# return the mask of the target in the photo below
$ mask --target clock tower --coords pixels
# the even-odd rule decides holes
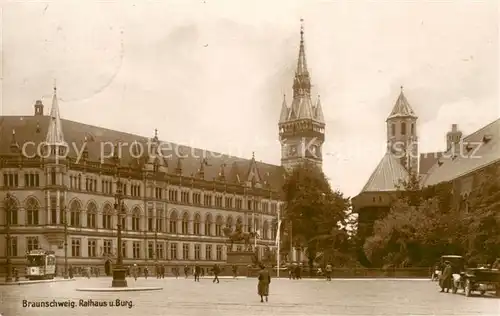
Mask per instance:
[[[300,36],[300,41],[298,61],[293,84],[293,98],[291,106],[289,108],[284,95],[279,124],[279,134],[281,146],[281,162],[283,167],[290,169],[305,161],[310,161],[322,168],[322,147],[325,137],[325,123],[319,96],[314,106],[311,97],[311,84],[310,75],[307,68],[304,40],[304,29],[301,25]]]

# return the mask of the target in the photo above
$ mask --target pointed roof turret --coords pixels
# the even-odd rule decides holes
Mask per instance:
[[[322,123],[324,123],[324,117],[321,104],[320,98],[319,94],[318,96],[316,105],[314,109],[314,118],[318,121]]]
[[[283,99],[281,111],[279,123],[283,123],[287,121],[289,109],[286,102],[286,96],[284,93],[283,98]]]
[[[304,39],[304,28],[302,23],[300,30],[300,38],[299,53],[293,86],[293,101],[288,116],[288,120],[305,119],[313,119],[313,107],[310,95],[311,93],[311,84],[310,75],[307,66]],[[303,21],[301,18],[301,24]]]
[[[62,127],[60,116],[60,112],[58,104],[57,93],[57,89],[54,84],[54,92],[52,101],[52,105],[50,115],[50,120],[47,132],[46,139],[46,144],[48,145],[67,146],[67,143],[65,142]]]
[[[397,117],[412,117],[417,118],[414,111],[413,110],[405,96],[403,90],[403,86],[401,86],[401,91],[399,96],[388,118],[389,119]]]

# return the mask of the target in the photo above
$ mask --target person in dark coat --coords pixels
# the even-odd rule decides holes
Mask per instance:
[[[452,267],[449,261],[446,261],[445,264],[444,269],[442,273],[440,278],[440,282],[441,292],[445,292],[445,288],[447,293],[449,292],[450,288],[452,288],[452,282],[453,284],[452,275]]]
[[[199,265],[197,264],[196,263],[194,270],[194,278],[195,282],[199,282],[200,280],[201,269]]]
[[[233,278],[236,278],[237,276],[237,269],[238,269],[236,265],[234,265],[232,266]]]
[[[265,301],[268,302],[269,291],[269,287],[271,282],[271,277],[269,272],[263,264],[260,264],[260,269],[258,277],[258,295],[259,295],[261,299],[261,303],[264,302],[264,298],[265,296]]]
[[[216,263],[213,267],[212,271],[213,271],[214,276],[213,283],[217,282],[218,283],[219,283],[219,279],[218,277],[221,271],[219,266]]]
[[[333,269],[331,264],[327,264],[325,268],[325,273],[326,279],[327,281],[331,281],[332,273]]]

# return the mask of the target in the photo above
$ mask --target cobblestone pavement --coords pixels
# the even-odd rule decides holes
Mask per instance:
[[[98,279],[79,279],[75,282],[50,283],[21,286],[8,286],[0,287],[0,312],[1,316],[34,315],[87,315],[97,309],[100,315],[120,316],[135,315],[159,316],[170,315],[174,316],[191,315],[195,316],[274,315],[354,315],[358,316],[365,315],[439,315],[443,316],[454,315],[470,316],[477,315],[491,316],[500,314],[500,299],[489,297],[466,297],[462,295],[439,293],[436,283],[425,280],[415,281],[407,280],[334,280],[330,283],[323,280],[303,280],[273,279],[271,285],[271,294],[269,303],[260,303],[256,293],[256,279],[222,279],[219,285],[205,279],[196,284],[192,279],[153,279],[133,281],[129,279],[129,286],[162,286],[163,291],[147,292],[96,293],[77,292],[75,288],[88,287],[110,287],[111,278]],[[23,306],[23,300],[34,302],[54,300],[58,303],[75,302],[75,308],[67,307],[29,308]],[[107,307],[79,307],[79,300],[90,300],[109,303]],[[110,307],[109,302],[119,300],[126,306],[126,301],[132,301],[133,306]]]

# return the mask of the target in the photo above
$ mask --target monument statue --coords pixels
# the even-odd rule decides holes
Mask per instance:
[[[251,242],[252,238],[256,238],[258,233],[254,232],[243,232],[242,224],[238,222],[236,226],[234,233],[231,228],[227,226],[223,229],[223,234],[227,237],[230,244],[229,251],[233,251],[233,246],[235,242],[244,242],[245,248],[244,246],[245,251],[247,251],[251,250]]]

